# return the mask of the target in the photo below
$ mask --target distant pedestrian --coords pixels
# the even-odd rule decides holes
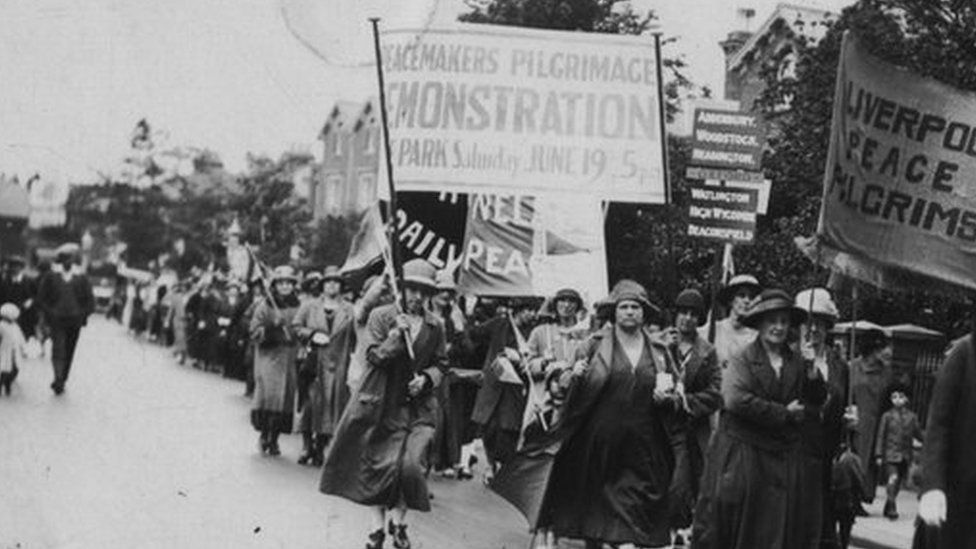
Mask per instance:
[[[895,381],[892,365],[893,348],[889,335],[878,329],[874,329],[861,336],[861,357],[852,361],[850,367],[850,386],[853,393],[853,403],[857,409],[859,419],[853,442],[855,452],[861,461],[866,480],[866,503],[873,501],[881,472],[874,460],[877,431],[888,391]]]
[[[922,470],[921,497],[918,510],[919,516],[929,527],[939,527],[939,542],[933,549],[976,549],[976,452],[976,353],[972,334],[957,342],[950,351],[938,374],[929,410],[925,444],[922,451]]]
[[[11,303],[19,308],[19,317],[17,321],[25,338],[35,338],[37,334],[38,316],[35,305],[37,289],[37,281],[24,272],[26,262],[22,256],[12,256],[5,259],[4,271],[0,277],[0,303]]]
[[[11,391],[11,386],[18,374],[19,366],[26,358],[26,342],[20,327],[17,322],[20,314],[19,308],[12,303],[4,303],[0,308],[0,389],[9,396]]]
[[[298,343],[290,325],[299,308],[299,300],[296,292],[297,278],[291,266],[280,266],[274,269],[271,279],[270,296],[258,304],[250,321],[251,339],[256,343],[254,363],[255,386],[251,414],[251,424],[260,433],[259,444],[260,452],[275,456],[281,454],[277,439],[281,433],[292,432],[296,381],[296,358]]]
[[[447,368],[446,345],[443,324],[428,311],[428,302],[435,289],[435,266],[421,259],[414,259],[403,265],[403,312],[394,304],[377,307],[369,316],[365,345],[367,364],[366,373],[344,412],[326,456],[319,491],[372,507],[372,521],[366,549],[382,549],[387,533],[392,537],[394,549],[408,549],[412,546],[407,531],[406,516],[409,509],[425,512],[431,509],[425,474],[428,449],[434,435],[438,406],[436,392]]]
[[[56,262],[49,273],[43,276],[39,283],[37,302],[50,329],[53,342],[52,353],[52,361],[54,369],[54,379],[50,387],[56,395],[60,395],[64,390],[71,368],[81,328],[87,324],[88,316],[94,311],[94,298],[89,281],[75,260],[80,247],[74,244],[65,244],[57,249]]]
[[[922,440],[924,436],[916,414],[908,408],[907,387],[895,386],[890,391],[890,401],[893,407],[883,414],[879,424],[875,449],[875,463],[884,474],[886,481],[886,500],[883,512],[884,516],[893,520],[898,518],[896,499],[912,462],[913,450],[913,439]]]

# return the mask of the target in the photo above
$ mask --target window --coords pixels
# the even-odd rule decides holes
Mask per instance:
[[[357,187],[357,197],[355,206],[357,210],[362,210],[371,204],[375,199],[377,195],[377,178],[375,173],[371,172],[360,172],[358,176]]]
[[[336,215],[340,212],[341,200],[340,194],[343,179],[341,174],[336,173],[325,176],[322,195],[322,201],[323,209],[326,215]]]
[[[367,155],[371,155],[376,154],[377,148],[377,144],[378,132],[375,127],[367,127],[364,133],[365,141],[365,146],[364,153]]]

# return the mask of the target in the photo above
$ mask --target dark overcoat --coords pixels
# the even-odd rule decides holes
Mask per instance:
[[[803,364],[798,354],[785,350],[784,363],[778,377],[767,354],[758,339],[730,359],[722,381],[724,404],[718,430],[710,447],[700,494],[695,513],[692,544],[698,549],[806,549],[819,545],[820,512],[811,513],[811,509],[819,510],[820,498],[811,499],[802,491],[809,466],[800,444],[803,419],[794,419],[787,410],[787,404],[794,400],[801,400],[809,390]]]
[[[687,527],[691,520],[691,507],[697,496],[704,465],[705,455],[711,435],[711,417],[722,407],[721,384],[721,374],[714,346],[702,337],[696,337],[696,340],[685,356],[681,358],[679,365],[684,385],[687,407],[682,407],[679,412],[686,439],[685,451],[676,455],[675,472],[670,490],[676,527]]]
[[[296,334],[306,344],[315,332],[322,332],[328,335],[330,340],[326,346],[312,346],[310,352],[315,363],[315,377],[309,389],[309,401],[302,411],[299,420],[300,431],[332,435],[349,399],[349,391],[346,383],[348,370],[348,364],[355,342],[355,332],[353,324],[353,306],[347,303],[341,303],[335,310],[331,323],[328,321],[324,304],[321,299],[313,299],[302,304],[293,321]]]
[[[339,496],[360,504],[393,507],[402,499],[410,509],[429,511],[430,503],[424,476],[426,451],[433,436],[438,414],[436,391],[447,367],[443,324],[430,313],[425,314],[421,327],[413,343],[414,359],[409,358],[403,336],[395,329],[397,313],[395,305],[386,305],[373,310],[367,323],[366,338],[361,342],[366,348],[367,370],[361,383],[353,394],[338,424],[334,438],[327,452],[320,484],[320,491],[326,494]],[[416,373],[426,376],[428,383],[420,394],[410,398],[406,386]]]
[[[594,333],[577,351],[576,360],[586,360],[588,364],[585,376],[573,379],[570,383],[567,396],[557,422],[548,432],[527,440],[514,459],[502,467],[491,486],[493,490],[518,508],[526,518],[531,529],[540,527],[540,518],[545,512],[546,498],[552,486],[558,479],[550,478],[554,462],[562,448],[581,428],[599,400],[609,379],[614,343],[613,326]],[[655,365],[671,371],[675,368],[668,356],[667,349],[654,334],[645,331],[645,336],[650,343],[652,354],[651,358]],[[671,452],[676,453],[682,451],[685,440],[680,429],[669,429]],[[661,520],[665,522],[669,518],[662,513]],[[572,375],[568,369],[563,375],[567,377]]]
[[[493,363],[505,347],[518,348],[517,340],[509,318],[501,316],[492,319],[481,325],[469,329],[468,337],[476,342],[487,341],[487,352],[482,370],[483,374],[482,383],[477,394],[471,419],[476,423],[483,426],[492,421],[500,429],[517,431],[521,429],[526,401],[523,392],[522,386],[501,382]]]
[[[943,526],[938,547],[942,549],[976,549],[976,448],[976,354],[973,347],[973,336],[969,335],[957,343],[949,353],[938,375],[928,413],[928,422],[922,454],[922,491],[942,490],[947,496],[947,523]]]
[[[857,406],[859,421],[854,437],[853,445],[866,476],[868,491],[866,495],[869,501],[873,499],[880,473],[873,460],[877,431],[881,416],[886,405],[884,401],[888,389],[894,381],[894,375],[891,368],[872,358],[860,358],[851,362],[850,385],[853,395],[853,403]]]

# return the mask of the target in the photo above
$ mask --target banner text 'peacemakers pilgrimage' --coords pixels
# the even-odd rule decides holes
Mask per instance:
[[[645,39],[576,33],[501,29],[484,31],[429,31],[419,43],[411,39],[412,34],[392,31],[383,34],[383,53],[392,155],[398,189],[460,192],[537,193],[549,192],[594,194],[608,200],[662,202],[664,194],[658,88],[654,47]]]

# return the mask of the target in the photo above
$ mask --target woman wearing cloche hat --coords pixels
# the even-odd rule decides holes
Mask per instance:
[[[754,341],[732,357],[723,375],[722,388],[724,403],[719,425],[710,449],[695,515],[692,544],[696,549],[723,548],[734,549],[816,547],[821,525],[808,517],[812,509],[819,510],[820,501],[804,492],[810,460],[803,451],[802,436],[807,422],[817,421],[815,407],[820,405],[825,388],[822,379],[810,379],[799,354],[791,351],[787,341],[788,333],[806,320],[807,315],[785,291],[772,289],[763,291],[742,321],[758,331]]]
[[[805,492],[822,498],[822,541],[832,546],[838,546],[836,519],[841,519],[841,527],[847,529],[847,535],[854,518],[847,513],[835,518],[834,499],[831,492],[833,463],[834,459],[840,452],[848,431],[856,425],[857,417],[855,407],[847,407],[850,388],[848,367],[838,352],[829,345],[827,339],[828,333],[839,317],[839,312],[828,290],[821,288],[812,288],[798,292],[794,304],[807,312],[807,318],[800,328],[800,340],[798,344],[801,355],[813,373],[824,381],[827,391],[827,399],[819,414],[823,421],[810,423],[805,433],[804,447],[819,461],[819,468],[812,469],[809,487]]]
[[[255,387],[251,415],[251,423],[261,434],[259,442],[260,452],[274,456],[279,455],[278,434],[291,432],[292,426],[296,380],[297,341],[293,336],[290,326],[300,304],[295,290],[298,280],[294,269],[286,265],[274,269],[271,279],[270,296],[256,306],[249,328],[252,340],[256,343],[254,362]]]
[[[536,531],[550,531],[557,537],[586,540],[586,548],[598,548],[605,544],[659,547],[671,544],[667,494],[673,470],[673,448],[684,441],[671,438],[675,431],[668,423],[674,412],[673,402],[662,395],[665,377],[673,380],[674,366],[661,339],[644,328],[646,317],[657,312],[641,285],[631,280],[618,281],[608,301],[614,305],[613,324],[597,332],[582,347],[572,370],[574,379],[565,407],[566,414],[549,435],[528,442],[516,459],[498,474],[493,488],[523,511]],[[546,468],[528,464],[545,459],[555,451],[548,480],[535,477]],[[525,492],[540,484],[544,487],[539,508]]]
[[[389,530],[395,548],[404,549],[411,546],[405,521],[407,510],[430,511],[430,500],[425,477],[427,452],[435,431],[438,404],[435,392],[442,380],[447,363],[444,327],[427,309],[430,297],[436,288],[435,267],[423,259],[413,259],[403,265],[403,311],[395,303],[379,307],[370,312],[365,340],[360,342],[366,349],[367,368],[358,390],[344,411],[326,456],[319,491],[371,507],[373,520],[366,548],[381,549]],[[389,512],[390,524],[385,523]]]

